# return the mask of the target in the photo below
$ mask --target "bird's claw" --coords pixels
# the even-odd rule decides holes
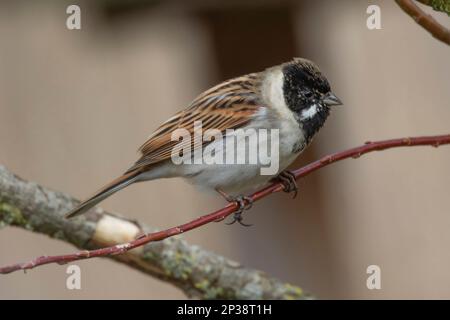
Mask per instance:
[[[234,213],[233,220],[230,222],[226,223],[227,225],[231,225],[237,222],[241,225],[245,227],[249,227],[253,225],[251,224],[247,224],[241,221],[243,220],[242,213]]]
[[[296,197],[298,193],[298,186],[296,180],[296,176],[290,171],[283,171],[277,176],[277,180],[284,186],[284,192],[291,193],[293,192],[293,198],[297,198]]]
[[[241,225],[247,227],[253,226],[251,224],[247,224],[243,222],[243,217],[242,215],[243,211],[248,210],[253,206],[253,202],[254,202],[252,198],[245,196],[238,196],[231,201],[235,202],[238,206],[238,208],[236,212],[234,212],[233,219],[231,222],[225,224],[230,225],[231,225],[237,222]]]

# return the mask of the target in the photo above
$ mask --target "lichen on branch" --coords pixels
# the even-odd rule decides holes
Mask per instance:
[[[179,237],[145,245],[119,255],[110,255],[109,257],[130,267],[179,287],[189,296],[206,299],[303,299],[308,297],[300,287],[282,282],[261,271],[246,268],[236,262],[188,243]],[[63,193],[50,190],[35,183],[25,181],[13,174],[4,167],[0,166],[0,227],[13,226],[44,234],[72,244],[83,250],[78,253],[78,258],[86,258],[90,256],[89,251],[110,246],[114,247],[123,242],[133,241],[139,234],[153,232],[154,229],[106,212],[98,208],[91,209],[85,216],[70,220],[64,219],[64,214],[78,202],[74,199]],[[23,264],[25,269],[33,268],[33,263]]]

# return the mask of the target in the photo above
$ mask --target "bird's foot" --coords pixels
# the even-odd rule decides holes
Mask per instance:
[[[231,225],[237,222],[241,225],[246,227],[250,227],[251,225],[252,224],[247,224],[243,222],[243,217],[242,215],[245,210],[250,210],[253,205],[253,200],[251,197],[239,195],[240,196],[233,197],[218,189],[216,189],[218,193],[222,195],[229,203],[235,203],[238,205],[238,209],[233,213],[233,220],[230,222],[225,224],[230,225]],[[224,219],[221,219],[216,222],[219,222],[223,220]]]
[[[289,193],[294,193],[292,198],[296,198],[299,189],[296,180],[296,176],[290,171],[285,170],[287,171],[283,171],[274,179],[284,185],[284,192]]]
[[[247,224],[243,222],[243,218],[242,214],[245,210],[249,210],[252,206],[253,205],[253,201],[250,197],[244,196],[237,196],[230,202],[234,202],[237,203],[239,207],[238,208],[236,212],[234,212],[232,221],[228,223],[225,224],[230,225],[231,225],[237,222],[241,225],[246,227],[250,227],[251,225],[252,224]]]

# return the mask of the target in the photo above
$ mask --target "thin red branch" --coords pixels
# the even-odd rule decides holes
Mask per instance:
[[[396,0],[397,4],[421,26],[428,31],[437,39],[449,45],[450,45],[450,30],[443,26],[434,19],[431,15],[427,14],[420,8],[411,0]]]
[[[233,213],[237,208],[237,204],[229,204],[229,205],[217,211],[200,217],[190,222],[161,231],[148,234],[128,243],[113,246],[90,251],[85,250],[72,254],[56,256],[42,256],[28,262],[15,264],[0,268],[0,274],[5,274],[20,270],[26,270],[39,266],[52,263],[65,264],[73,261],[97,257],[120,254],[124,253],[130,250],[144,245],[148,243],[162,240],[191,230],[212,222],[223,219]],[[420,146],[429,145],[435,147],[446,144],[450,144],[450,134],[448,135],[404,138],[380,141],[376,142],[367,142],[363,145],[354,148],[328,155],[297,170],[293,171],[297,179],[301,178],[330,164],[349,158],[358,158],[366,153],[400,147]],[[273,193],[278,192],[283,190],[283,185],[279,183],[274,183],[254,193],[250,197],[253,201],[257,201]]]

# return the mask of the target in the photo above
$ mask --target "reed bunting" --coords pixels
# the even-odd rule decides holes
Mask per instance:
[[[223,82],[202,93],[186,108],[170,118],[159,127],[140,148],[141,158],[121,176],[110,183],[68,213],[66,217],[72,217],[82,214],[116,192],[134,183],[162,178],[177,177],[184,177],[190,182],[203,188],[217,191],[228,201],[238,202],[239,207],[234,216],[232,223],[237,221],[243,225],[241,213],[252,203],[249,198],[242,196],[243,192],[263,185],[275,178],[283,183],[287,192],[297,192],[294,176],[288,171],[284,171],[308,145],[314,136],[324,124],[330,113],[330,107],[343,104],[332,92],[328,81],[312,61],[295,57],[292,61],[270,68],[258,73],[252,73]],[[225,140],[235,138],[230,129],[278,130],[278,140],[271,142],[271,149],[276,148],[279,163],[276,171],[268,175],[261,174],[262,162],[236,164],[224,163],[187,163],[175,164],[173,160],[173,150],[180,143],[173,139],[173,133],[179,129],[184,129],[193,134],[197,122],[201,122],[202,130],[215,129],[223,134]],[[247,152],[250,140],[245,138],[231,148],[222,148],[225,156]],[[189,142],[194,152],[218,143],[217,139],[196,144]],[[268,142],[261,139],[257,143],[260,148]]]

